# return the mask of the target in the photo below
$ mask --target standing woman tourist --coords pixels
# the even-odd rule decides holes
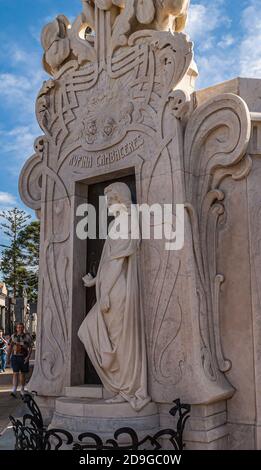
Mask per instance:
[[[11,356],[11,366],[13,370],[13,387],[11,395],[15,398],[18,397],[16,396],[19,378],[19,374],[20,372],[21,395],[24,395],[24,391],[26,376],[27,373],[29,373],[29,362],[32,351],[32,340],[30,334],[25,332],[23,323],[18,323],[16,326],[16,331],[11,337],[9,342],[8,361]]]
[[[5,372],[6,365],[6,361],[7,351],[6,352],[7,346],[7,342],[4,337],[3,334],[4,333],[3,330],[0,330],[0,372]]]

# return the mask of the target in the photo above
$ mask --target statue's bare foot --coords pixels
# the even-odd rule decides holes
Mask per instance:
[[[106,400],[106,403],[124,403],[127,401],[119,394],[110,399]]]

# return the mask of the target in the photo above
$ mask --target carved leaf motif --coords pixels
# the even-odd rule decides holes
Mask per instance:
[[[125,8],[126,4],[126,0],[113,0],[113,4],[121,8]]]
[[[111,8],[112,6],[112,2],[113,4],[112,0],[95,0],[95,2],[98,7],[99,8],[103,10],[107,10]]]
[[[128,40],[127,36],[131,29],[131,23],[135,16],[135,5],[133,0],[128,1],[123,11],[116,19],[113,29],[112,33],[111,46],[111,50],[115,49],[119,46],[123,46],[127,44]]]
[[[43,172],[43,154],[45,142],[44,137],[40,137],[35,141],[35,146],[36,154],[29,159],[24,166],[20,175],[19,182],[19,189],[21,197],[24,203],[29,207],[37,211],[39,211],[41,207],[42,180]]]
[[[89,41],[80,38],[79,33],[84,23],[84,18],[81,14],[75,21],[72,25],[71,29],[69,32],[70,43],[71,49],[73,53],[76,57],[79,65],[83,64],[89,61],[93,62],[96,58],[96,53],[94,47],[94,38],[90,37]]]
[[[181,90],[177,90],[170,94],[169,98],[171,103],[171,107],[176,118],[182,120],[187,116],[190,110],[191,104],[190,94],[187,92]]]
[[[227,168],[238,163],[244,156],[246,152],[250,137],[251,129],[251,122],[249,110],[245,102],[239,97],[233,94],[222,94],[206,102],[195,110],[188,123],[185,134],[184,161],[184,168],[186,176],[186,184],[187,202],[195,201],[195,197],[199,194],[198,208],[208,190],[211,177],[217,168],[223,167]],[[194,176],[200,177],[199,187],[195,186],[196,181]]]
[[[70,43],[68,38],[64,38],[66,39],[60,39],[58,44],[57,41],[52,44],[46,53],[45,56],[46,63],[50,65],[52,70],[56,70],[68,57],[70,54]]]
[[[137,1],[136,12],[136,16],[138,21],[142,24],[150,24],[154,19],[155,13],[155,9],[154,5],[153,0],[139,0]]]
[[[161,84],[160,88],[164,90],[166,97],[177,87],[187,72],[191,64],[193,57],[193,46],[185,34],[181,33],[172,34],[169,32],[145,31],[140,31],[133,34],[129,39],[129,45],[132,46],[138,44],[148,43],[155,56],[155,81]]]
[[[41,38],[43,49],[44,47],[45,52],[43,60],[44,68],[48,73],[53,74],[64,62],[70,55],[70,42],[68,37],[68,33],[69,21],[64,15],[59,15],[53,22],[46,25],[43,30]]]
[[[49,135],[49,127],[52,111],[51,95],[51,91],[55,86],[55,81],[51,79],[44,82],[42,87],[37,97],[36,106],[36,114],[39,125],[45,134]]]

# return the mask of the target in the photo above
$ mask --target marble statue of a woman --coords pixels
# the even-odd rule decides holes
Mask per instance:
[[[108,235],[105,243],[96,279],[89,274],[83,279],[86,287],[96,286],[97,303],[87,315],[79,330],[78,335],[84,345],[89,357],[97,372],[105,388],[116,395],[109,401],[114,403],[129,402],[133,409],[139,412],[150,400],[147,391],[147,372],[144,324],[140,297],[138,273],[138,262],[137,258],[140,240],[132,239],[130,235],[131,223],[123,238],[117,239]],[[131,195],[128,185],[121,183],[115,183],[104,189],[109,211],[115,218],[123,211],[127,212],[127,220],[130,219]],[[115,219],[112,225],[117,223]]]

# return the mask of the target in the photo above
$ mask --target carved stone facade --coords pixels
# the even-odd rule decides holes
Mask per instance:
[[[182,32],[189,2],[165,1],[166,13],[159,13],[157,0],[144,10],[144,2],[137,0],[91,2],[83,1],[83,12],[71,26],[63,15],[43,29],[44,67],[53,77],[43,84],[36,103],[37,118],[44,134],[35,141],[35,153],[24,166],[20,179],[20,193],[24,202],[36,211],[41,221],[41,245],[38,314],[38,345],[35,370],[29,387],[43,397],[59,397],[65,394],[66,388],[84,384],[85,351],[77,336],[77,332],[85,316],[85,291],[80,279],[86,274],[87,244],[76,237],[76,207],[88,199],[88,184],[135,175],[138,203],[185,204],[185,245],[182,251],[165,251],[165,240],[143,240],[140,259],[146,331],[149,393],[157,407],[160,426],[166,420],[165,410],[176,396],[193,405],[191,425],[187,438],[190,448],[207,448],[244,447],[244,440],[235,436],[250,425],[253,432],[252,446],[261,446],[256,423],[260,423],[260,404],[256,403],[257,414],[237,422],[236,415],[241,405],[236,396],[243,390],[243,401],[250,390],[260,392],[260,366],[258,361],[261,337],[259,290],[259,203],[261,196],[258,183],[261,148],[261,105],[252,97],[260,92],[260,82],[242,81],[244,93],[236,85],[238,81],[195,94],[194,87],[197,70],[193,60],[193,47],[187,36]],[[236,329],[237,310],[242,311],[243,304],[249,336],[243,340],[255,351],[249,357],[255,364],[249,387],[245,387],[245,376],[239,372],[240,363],[235,366],[233,356],[239,345],[230,346],[229,339]],[[244,274],[237,303],[237,281],[241,268]],[[174,26],[173,32],[168,31],[170,18]],[[236,249],[238,232],[240,249]]]

